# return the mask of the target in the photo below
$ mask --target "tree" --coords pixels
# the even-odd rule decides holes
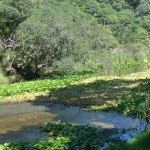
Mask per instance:
[[[10,68],[12,67],[11,63],[14,58],[15,58],[13,52],[14,54],[14,51],[10,52],[11,48],[13,51],[15,48],[15,36],[14,36],[16,28],[17,28],[22,19],[21,20],[20,14],[18,10],[10,6],[2,5],[0,5],[0,59],[1,67],[6,69],[7,67]],[[11,53],[11,57],[10,55]]]
[[[33,8],[32,1],[30,0],[1,0],[0,3],[0,57],[1,67],[6,69],[7,70],[6,68],[12,69],[12,66],[15,59],[15,53],[16,41],[15,36],[16,30],[19,24],[25,20],[25,19],[31,15],[31,9]],[[5,62],[10,62],[9,64],[7,63],[2,63]],[[11,58],[10,56],[11,53]]]
[[[18,25],[21,21],[20,14],[18,10],[10,6],[2,5],[0,7],[0,35],[7,38],[8,36],[9,38],[10,34],[14,32]]]
[[[139,16],[146,16],[150,15],[150,2],[146,1],[142,1],[140,5],[136,8],[136,11]]]
[[[17,66],[23,69],[29,70],[29,69],[34,71],[34,73],[38,74],[41,68],[46,66],[48,67],[52,67],[55,61],[63,61],[63,59],[67,60],[71,58],[73,62],[83,61],[82,60],[87,51],[92,50],[108,48],[112,48],[116,44],[108,32],[103,27],[99,26],[93,18],[86,14],[81,12],[75,7],[71,4],[67,2],[54,2],[47,5],[43,5],[34,12],[31,17],[19,25],[16,36],[17,38],[17,49],[16,47],[17,55]]]
[[[125,0],[127,3],[135,9],[138,7],[141,1],[142,0]]]
[[[118,18],[117,13],[111,6],[110,4],[102,3],[99,5],[99,9],[98,14],[97,16],[100,23],[104,25],[108,25],[113,24],[117,22],[118,22]]]
[[[20,14],[24,19],[30,16],[34,7],[32,0],[2,0],[2,3],[5,5],[10,6],[17,9],[20,13]]]
[[[141,26],[146,29],[149,33],[150,35],[150,16],[144,16],[142,21],[141,22]]]

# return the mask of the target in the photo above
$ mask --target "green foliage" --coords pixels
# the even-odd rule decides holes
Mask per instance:
[[[131,47],[137,44],[142,45],[146,45],[146,48],[140,50],[147,54],[146,49],[149,51],[150,28],[149,30],[149,14],[150,4],[148,0],[80,0],[50,0],[44,1],[36,0],[2,0],[0,3],[0,31],[1,35],[0,40],[0,48],[3,50],[2,68],[6,69],[8,66],[4,62],[10,62],[5,59],[9,54],[7,53],[8,49],[5,50],[6,39],[10,38],[14,43],[14,50],[12,51],[15,56],[15,59],[12,66],[23,76],[34,76],[38,77],[42,70],[46,69],[50,72],[63,72],[67,74],[89,72],[94,72],[103,69],[113,70],[116,66],[116,62],[113,62],[112,54],[113,56],[113,49],[120,47],[124,47],[126,51],[130,51],[134,60],[134,54],[128,48],[129,45]],[[140,64],[136,60],[134,64]],[[133,66],[128,63],[125,66]]]
[[[8,78],[4,76],[3,72],[0,70],[0,85],[3,84],[8,84],[9,83]]]
[[[149,32],[150,32],[150,26],[149,28],[150,20],[150,16],[144,16],[142,22],[141,21],[141,26]]]
[[[60,88],[60,87],[68,85],[76,81],[83,79],[87,77],[87,75],[84,76],[80,75],[72,75],[68,76],[64,76],[62,80],[62,77],[51,79],[40,80],[27,82],[17,83],[9,85],[1,85],[0,88],[0,98],[2,101],[2,98],[8,96],[15,95],[27,92],[37,92],[55,89]]]
[[[134,8],[134,9],[140,5],[141,0],[125,0],[128,4]]]
[[[114,69],[115,67],[117,70],[121,70],[126,68],[127,69],[132,68],[137,69],[135,68],[139,68],[144,65],[141,64],[144,63],[145,55],[143,55],[147,52],[144,53],[140,51],[139,53],[137,46],[139,45],[136,45],[131,47],[130,46],[127,48],[126,46],[126,49],[130,49],[128,50],[130,51],[122,51],[115,54],[115,56],[113,56]],[[131,52],[132,50],[132,54]]]
[[[134,115],[139,118],[142,119],[147,120],[145,121],[150,122],[150,101],[148,95],[138,94],[132,94],[134,95],[127,97],[129,96],[125,96],[120,102],[119,101],[117,107],[121,112],[126,114],[127,115]]]
[[[141,29],[141,27],[140,23],[142,23],[142,19],[143,15],[148,15],[149,11],[149,2],[144,0],[140,1],[141,0],[136,0],[132,1],[128,0],[115,0],[111,1],[99,0],[98,3],[95,1],[83,1],[85,2],[80,5],[79,6],[84,12],[88,13],[96,18],[99,22],[101,24],[110,28],[114,35],[121,44],[130,43],[135,43],[142,42],[147,39],[148,32],[145,32],[142,39],[140,37],[138,33],[139,31],[137,30]],[[147,30],[149,27],[144,28]],[[135,25],[136,27],[138,29],[135,29]],[[137,17],[137,15],[139,16],[141,17]]]
[[[0,3],[0,34],[5,36],[9,36],[16,28],[21,21],[19,20],[21,20],[19,11],[16,9],[10,6],[5,5],[1,5]]]
[[[124,95],[120,98],[120,100],[115,102],[115,105],[107,105],[101,108],[104,110],[111,111],[109,110],[118,111],[126,115],[135,116],[138,118],[145,120],[146,122],[150,122],[150,101],[149,88],[150,84],[149,80],[145,80],[143,84],[142,82],[139,86],[132,89],[132,94]]]
[[[10,68],[14,65],[15,52],[16,42],[15,36],[16,30],[19,24],[25,20],[26,18],[30,16],[33,9],[32,1],[28,0],[18,0],[20,1],[12,0],[2,0],[0,3],[0,58],[1,68],[5,70],[10,67]],[[10,52],[13,55],[10,56]],[[11,56],[13,56],[14,56],[13,58]]]
[[[81,125],[66,123],[57,122],[53,123],[48,123],[42,127],[42,131],[43,130],[51,136],[54,137],[58,138],[59,137],[66,137],[70,140],[69,141],[67,144],[68,149],[73,150],[79,149],[86,150],[90,149],[95,150],[97,150],[101,144],[105,141],[112,132],[111,130],[102,130],[99,128],[94,127],[87,125]]]
[[[47,133],[50,137],[48,140],[44,141],[36,141],[28,142],[12,143],[8,144],[0,145],[1,150],[20,150],[24,149],[24,150],[28,149],[35,150],[43,149],[48,150],[74,150],[78,149],[81,150],[86,150],[90,149],[94,150],[98,150],[99,146],[108,138],[113,131],[114,130],[102,130],[99,128],[94,127],[87,125],[82,125],[72,124],[66,123],[57,122],[53,123],[49,123],[45,124],[42,128],[43,131]]]
[[[118,19],[117,12],[111,7],[112,6],[105,3],[103,3],[99,5],[98,19],[101,24],[106,25],[114,24],[114,23],[118,22]]]
[[[112,145],[107,149],[110,150],[149,150],[150,144],[150,137],[149,139],[150,135],[150,130],[147,131],[143,133],[137,137],[126,143],[121,143],[113,145]]]
[[[17,9],[20,13],[22,17],[26,17],[25,18],[30,16],[33,8],[33,5],[32,0],[2,0],[2,4],[3,3],[6,5],[11,6]]]
[[[8,144],[0,145],[0,149],[3,150],[78,150],[98,150],[99,148],[99,146],[103,145],[103,142],[108,139],[108,137],[116,130],[110,129],[103,129],[94,127],[87,125],[80,125],[67,123],[59,122],[56,122],[52,123],[48,123],[43,126],[42,127],[41,129],[48,134],[50,138],[48,140],[44,141],[36,141],[28,142],[12,143]]]
[[[0,145],[1,150],[55,150],[53,149],[58,150],[69,150],[67,146],[67,145],[69,141],[69,139],[65,137],[59,137],[57,138],[50,138],[49,140],[45,141],[38,141],[34,142],[36,141],[31,142],[13,143],[7,144],[7,143],[3,145]]]
[[[49,3],[49,5],[43,5],[34,12],[31,17],[26,20],[25,22],[21,23],[16,33],[18,44],[16,49],[17,53],[17,63],[18,67],[23,68],[30,68],[37,74],[39,70],[39,65],[47,64],[45,66],[53,66],[53,64],[56,60],[59,63],[63,63],[67,59],[72,59],[73,63],[82,62],[86,59],[83,59],[85,54],[89,51],[95,50],[108,49],[115,47],[117,43],[113,38],[108,35],[111,35],[106,29],[99,25],[97,23],[92,17],[81,12],[75,7],[71,4],[67,2],[56,2],[52,3]]]
[[[112,3],[113,10],[114,8],[116,11],[120,11],[124,9],[129,9],[130,8],[128,4],[123,0],[113,0]]]
[[[136,11],[139,16],[146,16],[150,15],[150,1],[145,1],[147,0],[144,1],[142,0],[140,5],[136,8]]]
[[[2,2],[0,4],[0,31],[1,35],[6,35],[4,36],[9,37],[10,35],[10,34],[14,33],[19,24],[25,19],[31,15],[32,3],[30,0],[17,0],[19,1],[13,0],[2,0]]]

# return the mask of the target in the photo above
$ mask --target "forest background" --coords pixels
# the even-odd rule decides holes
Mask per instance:
[[[42,77],[66,74],[80,74],[96,72],[106,74],[112,74],[124,69],[137,68],[147,65],[150,57],[150,0],[0,0],[0,83],[12,83],[18,81],[40,77]]]

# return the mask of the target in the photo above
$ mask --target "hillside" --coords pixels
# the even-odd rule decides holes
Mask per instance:
[[[14,82],[23,79],[21,78],[29,79],[34,77],[49,76],[53,74],[68,74],[81,73],[102,72],[100,71],[110,72],[119,69],[137,67],[147,64],[150,57],[150,0],[78,0],[18,0],[0,0],[0,68],[1,66],[0,74],[4,80],[0,83]],[[4,75],[9,77],[9,82],[5,76]]]

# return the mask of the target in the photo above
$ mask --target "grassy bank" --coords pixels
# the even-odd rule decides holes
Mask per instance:
[[[107,150],[150,150],[150,130],[147,131],[137,137],[126,143],[120,143],[115,145],[109,146],[111,147]]]
[[[140,118],[143,118],[149,121],[150,116],[150,94],[149,96],[150,91],[149,86],[150,88],[150,71],[149,69],[142,72],[136,73],[131,74],[126,76],[109,76],[87,75],[75,75],[43,80],[38,80],[27,82],[18,83],[9,85],[2,85],[0,88],[0,103],[12,102],[31,101],[47,101],[57,103],[61,103],[69,105],[79,106],[88,108],[89,110],[100,111],[98,110],[111,111],[118,111],[127,115],[135,115]]]
[[[127,76],[118,77],[116,76],[106,76],[92,77],[82,81],[80,83],[64,87],[57,90],[53,90],[50,92],[52,96],[51,102],[61,103],[78,106],[85,107],[91,110],[97,111],[101,110],[108,111],[118,111],[127,115],[133,115],[138,117],[147,121],[150,121],[150,88],[149,90],[150,84],[150,70],[147,70],[142,72],[131,74]]]

